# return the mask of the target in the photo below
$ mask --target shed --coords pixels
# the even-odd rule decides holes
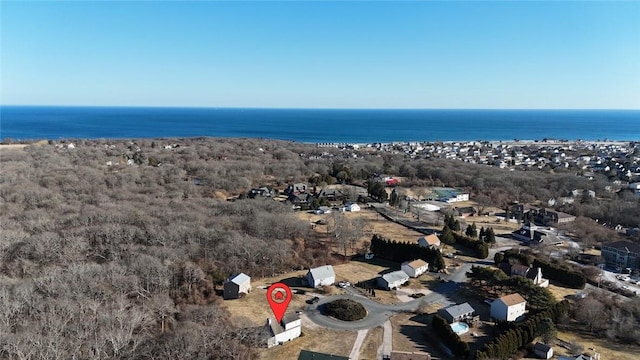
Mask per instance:
[[[543,359],[549,359],[554,356],[553,355],[553,348],[549,345],[538,342],[534,345],[534,353],[536,357]]]
[[[250,277],[243,273],[241,273],[231,277],[224,282],[223,287],[223,299],[235,299],[239,298],[241,293],[249,293],[251,290]]]

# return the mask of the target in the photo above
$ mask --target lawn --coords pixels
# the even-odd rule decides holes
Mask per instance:
[[[260,358],[265,360],[296,359],[302,349],[342,356],[349,356],[354,344],[358,332],[323,329],[309,329],[303,328],[301,337],[288,342],[282,345],[267,349],[262,349],[260,353]]]

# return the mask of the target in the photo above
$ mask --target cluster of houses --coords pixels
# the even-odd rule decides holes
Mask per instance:
[[[490,316],[493,321],[501,321],[514,322],[523,320],[526,313],[526,301],[518,292],[500,297],[490,302]],[[468,302],[458,304],[454,304],[438,310],[437,313],[450,324],[459,323],[457,322],[473,323],[479,320],[473,307]]]
[[[402,153],[412,158],[437,158],[452,159],[461,161],[517,170],[524,170],[532,168],[557,167],[573,170],[588,178],[593,178],[596,173],[602,173],[608,176],[614,176],[623,181],[632,182],[640,178],[640,156],[638,156],[639,142],[609,142],[605,143],[583,142],[549,141],[544,139],[540,141],[495,142],[481,141],[455,142],[410,142],[378,143],[357,145],[351,144],[318,144],[319,147],[332,147],[339,148],[346,152],[343,157],[357,157],[373,152],[381,152]],[[317,157],[334,157],[328,151]]]

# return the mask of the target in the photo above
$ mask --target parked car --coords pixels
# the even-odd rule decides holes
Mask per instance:
[[[351,284],[347,281],[340,281],[338,284],[339,287],[342,288],[349,287]]]
[[[308,300],[307,301],[308,304],[315,304],[319,302],[320,298],[316,296]]]
[[[365,253],[365,258],[366,260],[370,260],[374,258],[374,254],[372,253],[367,253],[366,255]]]

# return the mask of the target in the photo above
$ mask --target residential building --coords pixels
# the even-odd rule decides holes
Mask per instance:
[[[440,248],[441,242],[439,238],[436,234],[431,234],[424,237],[419,237],[418,242],[419,246],[423,247]]]
[[[452,305],[438,310],[438,314],[446,320],[449,324],[456,322],[463,321],[468,319],[472,319],[475,311],[467,302],[460,304]]]
[[[411,277],[415,278],[419,276],[428,271],[429,264],[423,260],[419,259],[409,262],[404,262],[401,266],[401,270]]]
[[[297,338],[301,335],[301,320],[298,314],[292,313],[284,315],[281,322],[279,323],[273,321],[269,318],[267,321],[267,326],[270,331],[271,336],[267,340],[267,347],[269,348]]]
[[[250,277],[243,273],[241,273],[227,279],[223,284],[223,299],[235,299],[239,298],[242,293],[246,294],[250,292],[251,288]]]
[[[611,267],[624,269],[628,268],[633,269],[640,269],[640,244],[626,240],[622,240],[609,243],[603,244],[601,248],[601,255],[604,260],[606,265]]]
[[[377,278],[377,282],[378,286],[384,289],[388,290],[392,290],[397,288],[409,280],[409,275],[402,270],[398,270],[390,273],[385,274]]]
[[[516,293],[504,296],[495,300],[491,304],[491,312],[490,310],[491,317],[497,321],[516,321],[522,319],[526,311],[526,302],[520,294]]]
[[[549,279],[544,279],[542,275],[542,271],[540,267],[533,268],[528,266],[517,264],[511,264],[503,262],[503,263],[498,264],[498,267],[506,274],[510,276],[518,276],[525,277],[531,280],[536,285],[543,287],[548,287],[549,283]]]
[[[332,285],[335,281],[335,273],[331,264],[322,266],[310,269],[305,278],[307,282],[309,287],[315,288],[321,286]]]

